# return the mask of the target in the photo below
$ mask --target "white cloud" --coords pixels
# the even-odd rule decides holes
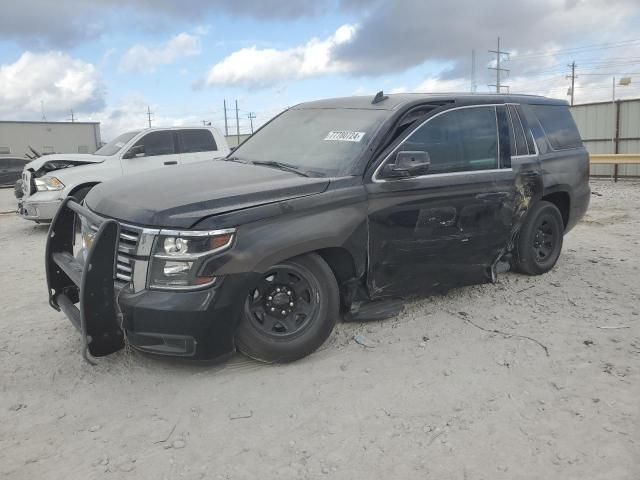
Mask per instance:
[[[97,71],[93,65],[60,52],[34,53],[26,51],[15,63],[0,65],[0,114],[5,118],[31,118],[35,115],[39,118],[42,107],[47,115],[59,115],[67,112],[71,109],[78,111],[95,111],[104,108],[104,88]]]
[[[245,48],[234,52],[212,67],[205,80],[206,86],[227,85],[258,86],[269,86],[282,81],[300,79],[334,73],[348,72],[350,67],[348,63],[336,61],[333,57],[333,52],[336,47],[349,41],[353,37],[357,27],[353,25],[342,25],[334,34],[323,40],[314,38],[303,45],[288,49],[260,48],[256,46]]]
[[[183,57],[199,55],[201,52],[201,42],[198,36],[189,34],[184,32],[174,36],[167,41],[166,44],[154,47],[148,47],[141,44],[137,44],[128,49],[120,61],[120,70],[125,71],[152,72],[159,66],[170,64]]]

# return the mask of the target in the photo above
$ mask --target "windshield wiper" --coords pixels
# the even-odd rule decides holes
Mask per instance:
[[[224,158],[224,161],[229,161],[241,163],[245,163],[245,164],[249,163],[248,161],[238,158],[240,157],[235,156],[232,156]]]
[[[261,161],[252,161],[251,164],[260,165],[277,168],[281,170],[286,171],[297,174],[301,176],[307,177],[311,176],[307,172],[289,164],[275,161]]]

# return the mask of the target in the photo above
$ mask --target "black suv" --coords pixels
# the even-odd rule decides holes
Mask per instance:
[[[553,269],[560,253],[564,234],[585,214],[590,199],[588,158],[566,102],[534,96],[401,94],[386,96],[381,92],[375,96],[334,99],[300,104],[274,118],[223,160],[133,175],[96,186],[81,205],[68,198],[59,210],[48,234],[46,261],[50,306],[65,313],[83,334],[85,357],[106,355],[122,348],[126,342],[145,352],[206,360],[223,358],[237,349],[254,358],[270,362],[292,361],[315,351],[327,339],[341,313],[367,312],[367,305],[385,306],[385,300],[495,280],[497,272],[510,268],[533,276]],[[74,234],[78,218],[81,225],[81,246]]]

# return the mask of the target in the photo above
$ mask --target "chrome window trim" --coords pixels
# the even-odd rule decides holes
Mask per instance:
[[[497,146],[498,162],[500,162],[500,141],[499,128],[497,114],[497,107],[506,104],[502,103],[495,104],[487,104],[467,105],[448,109],[438,113],[429,118],[424,121],[417,127],[399,144],[387,155],[373,173],[371,180],[374,183],[384,183],[394,181],[400,181],[434,177],[437,175],[441,176],[450,175],[469,174],[513,170],[510,168],[504,168],[481,170],[472,170],[457,172],[449,172],[437,174],[428,174],[412,177],[383,179],[385,178],[377,178],[380,171],[394,153],[417,131],[430,121],[446,113],[458,110],[474,108],[489,107],[493,107],[496,117],[496,125],[498,142]]]
[[[534,149],[535,153],[526,155],[518,155],[517,158],[531,156],[539,156],[539,151],[537,143],[532,131],[530,127],[526,128],[525,127],[517,107],[522,105],[518,103],[508,103],[508,105],[512,105],[515,107],[514,110],[516,114],[526,136],[528,135],[531,140],[533,145],[534,145]],[[545,135],[546,138],[546,132]],[[537,121],[537,116],[536,119]]]
[[[232,234],[236,233],[236,228],[228,228],[226,229],[210,230],[206,231],[202,230],[181,230],[163,229],[159,230],[159,234],[165,236],[170,236],[181,237],[188,236],[193,237],[216,236],[221,235]]]
[[[405,181],[409,181],[419,179],[437,178],[449,176],[473,175],[477,174],[488,173],[513,172],[513,168],[497,168],[495,169],[477,170],[473,170],[454,172],[450,172],[431,174],[427,174],[418,176],[410,177],[397,178],[392,180]],[[375,183],[381,183],[383,180],[379,180]]]

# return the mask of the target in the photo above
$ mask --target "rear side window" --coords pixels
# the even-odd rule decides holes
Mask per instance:
[[[508,109],[510,121],[512,142],[511,147],[511,156],[515,155],[519,156],[526,155],[530,153],[526,142],[524,130],[516,110],[513,105],[509,105]]]
[[[211,131],[204,129],[189,129],[187,130],[178,130],[177,132],[182,148],[182,153],[189,153],[213,151],[218,149]]]
[[[553,149],[558,150],[582,147],[582,142],[579,133],[568,107],[561,105],[530,105],[539,121]]]
[[[136,142],[136,146],[143,145],[145,150],[145,156],[152,156],[167,155],[176,153],[175,150],[173,132],[168,130],[166,131],[158,131],[149,133]]]

